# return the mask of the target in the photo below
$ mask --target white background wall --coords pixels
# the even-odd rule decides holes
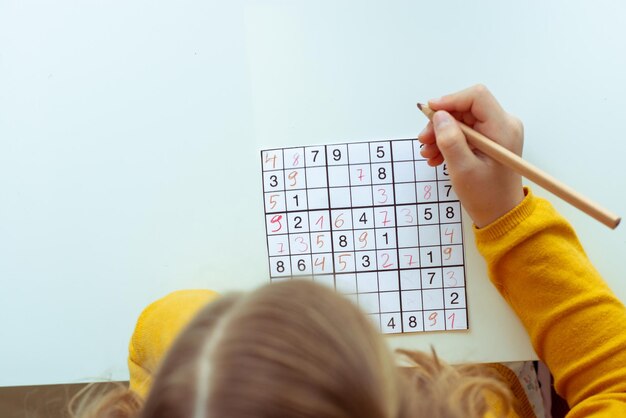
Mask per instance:
[[[414,103],[480,82],[487,84],[507,109],[524,120],[526,129],[525,158],[614,211],[626,215],[626,185],[624,117],[626,109],[626,28],[623,24],[626,3],[618,1],[437,2],[409,1],[165,1],[0,0],[0,385],[40,384],[126,378],[126,347],[137,316],[146,304],[176,288],[249,289],[266,282],[268,274],[264,233],[259,149],[269,147],[415,137],[425,124]],[[442,357],[452,361],[520,360],[533,355],[520,326],[488,282],[466,219],[470,332],[393,338],[392,345],[427,349],[432,343]],[[553,197],[551,201],[573,222],[592,260],[624,301],[626,297],[623,259],[626,252],[626,227],[612,231]]]

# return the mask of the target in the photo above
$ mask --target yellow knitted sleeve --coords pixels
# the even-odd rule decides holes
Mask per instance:
[[[571,410],[568,417],[611,416],[626,416],[626,308],[608,287],[587,257],[572,228],[554,209],[548,202],[533,195],[526,189],[527,196],[521,204],[492,224],[482,229],[475,228],[476,241],[480,252],[486,259],[491,280],[519,317],[529,334],[537,354],[548,366],[554,376],[556,390],[569,403]]]
[[[178,334],[191,320],[199,310],[218,296],[216,292],[208,290],[180,290],[172,293],[152,303],[142,312],[138,320],[129,345],[129,353],[128,364],[130,375],[130,388],[144,398],[149,390],[152,381],[152,377],[157,370],[160,362]]]

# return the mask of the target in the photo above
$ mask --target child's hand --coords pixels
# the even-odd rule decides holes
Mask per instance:
[[[523,126],[519,120],[505,112],[486,87],[479,85],[428,102],[430,108],[436,111],[431,121],[418,137],[423,144],[421,154],[431,166],[440,165],[444,159],[454,188],[462,204],[469,214],[477,227],[484,227],[508,212],[523,200],[524,194],[520,175],[483,154],[471,147],[453,117],[521,156],[523,141]]]

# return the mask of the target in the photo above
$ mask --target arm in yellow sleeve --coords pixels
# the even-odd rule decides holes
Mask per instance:
[[[547,201],[534,196],[527,190],[527,196],[521,204],[489,226],[475,230],[478,248],[487,261],[491,280],[522,321],[540,358],[546,363],[554,376],[556,391],[566,399],[571,409],[569,417],[610,416],[626,416],[626,308],[608,287],[587,257],[572,228]]]
[[[219,294],[209,290],[180,290],[172,293],[152,303],[142,312],[138,320],[129,345],[129,353],[128,364],[130,375],[130,389],[145,398],[152,381],[152,377],[156,372],[161,361],[174,340],[200,309],[215,299]]]

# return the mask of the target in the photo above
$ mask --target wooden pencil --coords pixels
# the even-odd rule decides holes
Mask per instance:
[[[512,169],[524,177],[528,179],[574,206],[610,228],[615,229],[621,221],[621,217],[603,208],[568,186],[526,161],[516,154],[493,141],[461,122],[457,123],[470,143],[477,149],[491,158]],[[426,105],[418,103],[418,107],[430,121],[435,112]]]

